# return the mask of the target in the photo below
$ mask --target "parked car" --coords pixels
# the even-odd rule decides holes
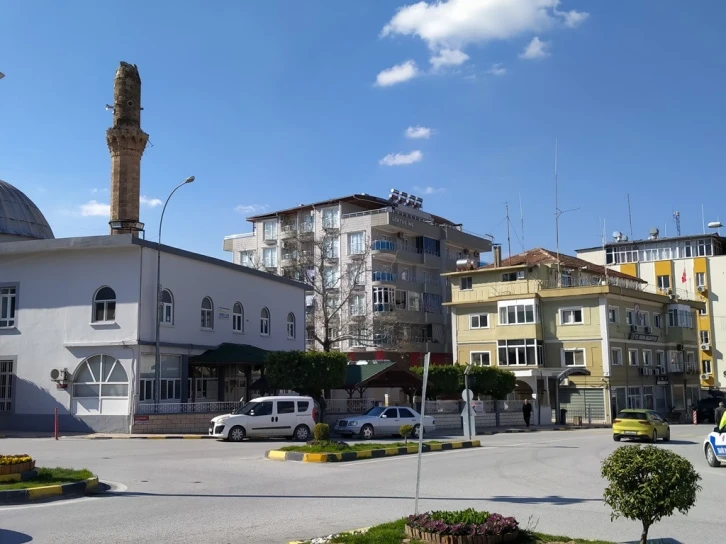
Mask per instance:
[[[707,463],[712,467],[717,467],[724,463],[726,464],[726,433],[719,433],[718,427],[715,427],[711,433],[706,438],[703,445]]]
[[[726,398],[714,396],[709,396],[699,400],[696,406],[697,414],[697,421],[700,423],[710,423],[719,424],[715,420],[715,411],[718,406],[719,402],[726,402]]]
[[[418,437],[420,428],[420,414],[412,408],[395,406],[388,407],[380,406],[372,408],[363,415],[346,418],[337,421],[334,427],[334,431],[343,436],[359,435],[365,439],[370,439],[377,435],[398,435],[400,427],[405,424],[413,425],[414,429],[414,436]],[[424,434],[435,431],[435,419],[429,415],[424,417]]]
[[[307,441],[310,437],[319,417],[319,406],[311,397],[303,396],[274,396],[255,399],[229,414],[217,416],[210,421],[209,435],[221,439],[240,443],[245,437],[284,438],[291,438],[301,441]]]
[[[667,442],[670,441],[670,428],[668,422],[657,413],[655,411],[643,409],[626,409],[618,413],[612,427],[614,441],[619,441],[623,438],[642,439],[646,439],[655,442],[660,438]]]

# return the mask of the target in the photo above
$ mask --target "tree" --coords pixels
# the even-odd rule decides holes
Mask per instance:
[[[676,509],[684,515],[694,506],[697,493],[702,489],[698,483],[701,478],[689,461],[670,450],[649,446],[642,448],[638,446],[621,446],[603,462],[601,473],[610,483],[604,492],[604,500],[613,510],[611,518],[623,517],[642,522],[641,544],[646,544],[650,527],[664,517],[671,516]]]
[[[302,395],[307,395],[317,400],[324,415],[326,405],[323,393],[326,389],[340,388],[345,384],[346,372],[348,360],[345,354],[336,353],[293,351],[270,352],[266,357],[265,370],[265,375],[272,389],[281,389],[292,390]]]
[[[470,371],[469,378],[469,387],[474,395],[487,395],[497,399],[503,399],[508,394],[514,391],[516,378],[512,372],[496,367],[483,367],[473,366]],[[463,391],[465,382],[464,375],[465,365],[454,364],[454,365],[433,366],[429,367],[429,383],[427,387],[427,396],[434,399],[439,395],[450,395],[457,394]],[[423,367],[416,367],[411,370],[423,376]]]

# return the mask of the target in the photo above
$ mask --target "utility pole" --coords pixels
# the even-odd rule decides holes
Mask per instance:
[[[561,264],[559,242],[559,217],[564,213],[578,210],[579,208],[572,209],[563,211],[559,209],[558,196],[558,179],[557,166],[558,146],[558,142],[556,138],[555,145],[554,174],[555,196],[555,215],[556,237],[557,268],[557,287],[561,287]]]

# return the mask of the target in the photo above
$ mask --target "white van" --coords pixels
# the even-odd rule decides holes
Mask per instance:
[[[236,442],[242,441],[245,437],[278,438],[291,438],[301,441],[309,440],[320,413],[318,405],[311,397],[303,396],[273,396],[256,398],[230,414],[221,415],[210,420],[209,435],[221,439]]]

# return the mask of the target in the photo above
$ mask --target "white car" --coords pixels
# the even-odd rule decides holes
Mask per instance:
[[[367,441],[377,435],[397,435],[401,426],[407,424],[414,426],[414,436],[418,438],[420,426],[420,414],[411,408],[394,406],[390,407],[381,406],[371,408],[367,413],[357,416],[348,417],[337,421],[333,430],[342,436],[359,435]],[[424,434],[436,431],[435,420],[431,416],[424,416]]]
[[[722,463],[726,464],[726,432],[719,433],[717,428],[714,428],[714,432],[710,433],[706,438],[704,442],[704,451],[708,464],[712,467],[718,467]]]
[[[231,413],[215,417],[210,421],[209,435],[221,439],[236,442],[242,441],[245,437],[276,438],[291,438],[301,441],[306,441],[311,437],[313,428],[318,421],[319,411],[318,405],[311,397],[303,396],[273,396],[257,398]]]

